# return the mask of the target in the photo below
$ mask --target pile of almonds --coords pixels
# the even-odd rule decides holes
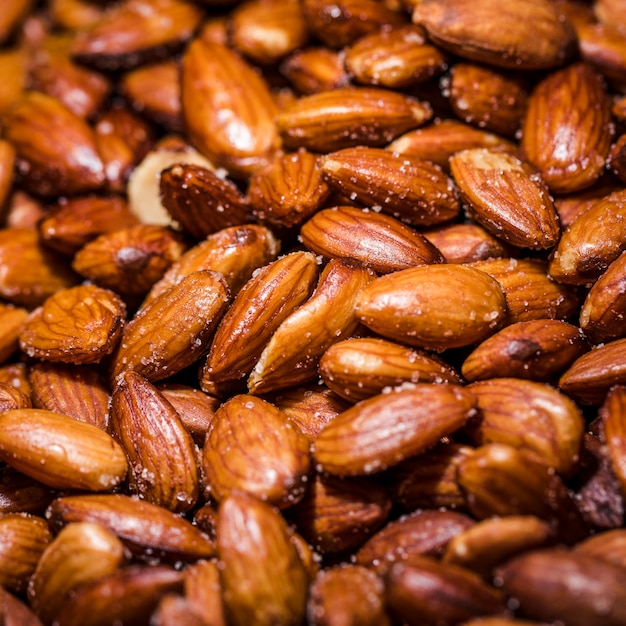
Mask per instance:
[[[611,0],[2,0],[0,19],[0,623],[10,626],[403,626],[626,625],[626,1]]]

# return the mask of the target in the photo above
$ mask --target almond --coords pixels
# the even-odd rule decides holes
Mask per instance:
[[[24,393],[12,385],[6,383],[0,382],[0,412],[5,412],[9,410],[27,408],[32,408],[31,397],[24,394]]]
[[[416,266],[443,262],[443,258],[437,249],[416,231],[393,217],[372,211],[346,206],[339,206],[319,211],[301,226],[300,235],[305,247],[327,258],[336,258],[348,257],[357,260],[379,274],[384,274]]]
[[[539,83],[529,97],[528,106],[522,129],[521,147],[528,161],[538,169],[551,191],[561,193],[576,191],[590,186],[600,175],[604,169],[611,142],[610,111],[606,89],[600,77],[588,64],[575,63],[563,69],[550,74]]]
[[[600,410],[600,416],[603,422],[606,441],[607,450],[611,466],[620,483],[622,494],[626,494],[626,466],[624,462],[624,451],[626,448],[626,432],[621,417],[626,406],[626,387],[618,385],[610,390]]]
[[[81,489],[93,491],[104,491],[114,488],[126,477],[127,463],[122,449],[108,434],[97,427],[48,410],[27,408],[8,411],[0,416],[0,457],[13,467],[46,485],[59,489]],[[37,437],[32,436],[33,431],[37,433]]]
[[[321,470],[340,476],[372,474],[391,467],[434,446],[440,438],[459,430],[474,413],[475,399],[459,385],[432,385],[425,383],[418,383],[408,388],[381,394],[360,402],[340,414],[324,427],[314,444],[314,457]]]
[[[452,175],[470,209],[471,215],[489,231],[512,245],[524,248],[550,249],[558,242],[560,231],[557,214],[547,188],[534,169],[513,156],[484,149],[474,149],[457,153],[450,160]]]
[[[611,530],[591,536],[575,546],[574,550],[594,557],[614,563],[623,567],[626,562],[626,532],[621,528]]]
[[[15,164],[16,152],[12,144],[6,141],[0,139],[0,216],[4,213],[3,209],[12,189],[13,181],[13,172]]]
[[[459,214],[460,206],[457,191],[452,181],[438,166],[407,155],[401,155],[379,148],[355,147],[334,152],[322,157],[321,168],[330,186],[353,200],[381,211],[415,226],[429,226],[451,220]]]
[[[281,72],[298,92],[305,95],[321,92],[331,89],[346,87],[350,81],[344,66],[343,56],[340,52],[319,46],[312,46],[292,52],[280,65]]]
[[[8,305],[0,305],[0,363],[6,362],[17,350],[19,346],[19,336],[22,328],[28,316],[28,311],[25,309]]]
[[[442,264],[421,266],[395,272],[379,278],[363,289],[356,302],[356,315],[363,324],[384,337],[418,347],[439,350],[470,345],[488,337],[504,322],[507,310],[504,293],[497,282],[485,273],[467,266]],[[446,308],[441,307],[441,302],[447,302]]]
[[[277,114],[276,123],[285,146],[289,148],[303,147],[314,152],[326,152],[359,145],[375,147],[385,145],[399,135],[423,124],[429,120],[432,114],[430,106],[426,103],[399,93],[371,87],[337,88],[336,89],[302,97],[291,106]]]

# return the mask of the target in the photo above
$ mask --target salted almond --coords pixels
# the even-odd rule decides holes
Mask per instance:
[[[97,369],[81,365],[81,366],[58,363],[34,363],[29,369],[29,378],[33,407],[48,410],[69,416],[79,421],[89,423],[105,431],[108,430],[110,395],[105,381]]]
[[[197,361],[208,349],[208,343],[225,311],[230,298],[228,287],[223,277],[215,271],[201,271],[192,273],[144,307],[125,327],[110,367],[110,380],[114,383],[119,375],[126,370],[133,370],[151,382],[161,380],[174,374]]]
[[[222,502],[218,515],[217,536],[218,564],[223,592],[222,597],[228,623],[234,626],[246,626],[256,623],[300,624],[305,617],[308,576],[291,537],[286,522],[276,509],[256,498],[242,492],[235,492]]]
[[[254,62],[263,65],[270,65],[276,63],[289,53],[305,45],[309,37],[308,25],[299,0],[252,0],[236,7],[229,16],[228,25],[231,44],[240,52]]]
[[[626,563],[626,533],[624,528],[617,528],[590,536],[574,547],[574,551],[584,553],[594,557],[614,563],[623,567]]]
[[[358,325],[354,310],[354,304],[361,290],[374,278],[373,273],[358,262],[351,259],[335,259],[330,261],[322,272],[317,286],[310,298],[283,321],[263,350],[248,380],[248,391],[254,395],[308,382],[315,378],[320,357],[330,345],[352,334]]]
[[[13,467],[48,486],[60,489],[81,489],[93,491],[104,491],[114,488],[124,479],[127,471],[127,463],[122,449],[108,434],[95,426],[80,422],[70,417],[43,409],[17,409],[0,415],[0,457]],[[37,431],[37,438],[31,435]]]
[[[619,137],[615,143],[612,146],[608,156],[608,162],[607,164],[609,168],[622,182],[626,182],[626,133]]]
[[[429,120],[432,114],[430,106],[426,103],[400,93],[373,87],[352,87],[322,92],[302,97],[293,104],[277,114],[276,123],[285,147],[297,149],[302,146],[314,152],[327,152],[360,145],[375,147],[385,145],[401,134],[420,126]]]
[[[502,582],[502,588],[507,597],[515,597],[523,614],[534,620],[551,623],[557,619],[575,626],[584,626],[604,624],[618,624],[626,619],[623,580],[623,567],[577,552],[553,548],[527,552],[512,559],[497,571],[497,575]],[[598,607],[601,607],[602,616],[598,616]]]
[[[521,248],[544,249],[552,248],[559,240],[560,230],[557,213],[547,188],[533,168],[511,155],[482,149],[474,149],[456,153],[450,160],[452,174],[473,217],[490,232],[510,244]]]
[[[198,561],[184,570],[184,588],[185,598],[192,611],[204,619],[206,623],[216,626],[225,626],[226,624],[221,598],[221,589],[218,566],[216,561]]]
[[[277,408],[267,401],[245,394],[240,394],[232,397],[217,409],[207,432],[202,460],[202,465],[207,486],[211,494],[219,503],[234,492],[244,491],[262,500],[280,508],[288,507],[302,498],[310,467],[309,442],[299,429]]]
[[[280,64],[280,71],[300,94],[308,95],[332,89],[347,87],[350,81],[348,74],[345,70],[342,53],[320,46],[311,46],[293,52]]]
[[[615,26],[623,32],[626,28],[617,18],[624,13],[621,13],[625,6],[623,0],[598,0],[593,9],[595,15],[599,21],[609,26]]]
[[[186,244],[181,235],[164,226],[145,224],[138,224],[101,235],[81,248],[75,255],[72,262],[72,268],[79,274],[97,285],[115,292],[125,297],[131,296],[140,297],[145,295],[174,262],[178,261],[187,248]]]
[[[626,250],[609,265],[606,270],[593,285],[587,295],[580,312],[580,327],[595,343],[599,343],[616,339],[626,336],[626,329],[624,325],[624,319],[626,315],[626,294],[623,289],[626,282]]]
[[[79,33],[72,48],[73,56],[81,62],[106,71],[129,69],[143,64],[147,61],[160,59],[181,48],[192,36],[202,17],[200,9],[192,4],[182,0],[126,0],[110,7],[92,27]]]
[[[385,606],[383,582],[375,573],[359,565],[345,563],[321,571],[311,584],[307,613],[312,624],[318,626],[341,623],[357,623],[363,626],[390,626],[391,622]]]
[[[228,227],[250,223],[251,212],[246,199],[232,182],[212,170],[194,163],[177,163],[168,167],[161,172],[159,180],[159,192],[162,204],[179,227],[194,238],[200,240],[215,232]]]
[[[511,446],[499,443],[490,443],[482,446],[462,461],[458,469],[458,479],[467,496],[468,505],[473,516],[482,519],[494,516],[532,515],[548,522],[557,540],[567,544],[574,544],[588,535],[588,528],[572,496],[563,482],[548,466],[535,460],[526,453]]]
[[[94,133],[84,120],[73,113],[56,98],[34,91],[29,91],[7,112],[4,122],[4,137],[15,146],[17,157],[17,170],[26,189],[38,195],[51,196],[82,193],[100,189],[105,181],[104,166],[97,151]]]
[[[3,215],[3,209],[12,189],[13,181],[13,172],[15,164],[16,152],[12,144],[7,141],[0,140],[0,215]]]
[[[413,346],[437,350],[466,346],[484,339],[493,333],[505,320],[507,311],[504,293],[497,282],[486,273],[467,266],[442,264],[416,267],[391,273],[377,279],[363,289],[356,302],[356,315],[363,324],[384,337]],[[446,301],[446,308],[440,305]]]
[[[263,350],[283,321],[308,299],[314,288],[318,275],[316,258],[311,252],[293,252],[259,269],[243,287],[222,319],[216,333],[202,374],[201,387],[209,392],[213,384],[239,380],[251,373]]]
[[[512,323],[485,340],[468,355],[462,365],[461,372],[468,381],[482,380],[499,377],[508,377],[548,382],[561,373],[590,347],[580,328],[561,320],[540,319]]]
[[[26,591],[29,579],[35,571],[38,562],[42,554],[53,538],[52,532],[43,518],[22,513],[8,513],[0,517],[0,578],[3,588],[13,593],[20,594]]]
[[[266,82],[252,67],[230,48],[196,38],[188,47],[183,58],[181,91],[183,116],[187,132],[192,141],[204,155],[217,165],[225,168],[232,176],[245,177],[265,163],[279,147],[280,142],[274,118],[277,110]]]
[[[199,496],[199,474],[194,443],[174,408],[156,388],[144,378],[132,370],[128,370],[122,376],[112,395],[111,408],[111,427],[113,434],[124,450],[129,463],[131,490],[139,494],[142,499],[175,512],[185,512],[194,506]]]
[[[416,25],[405,25],[396,28],[386,29],[362,37],[346,50],[345,57],[346,68],[359,84],[379,85],[391,88],[403,88],[424,82],[443,72],[447,66],[448,56],[438,48],[428,43],[424,30]]]
[[[46,300],[42,306],[32,312],[22,328],[19,338],[21,349],[30,356],[49,361],[80,364],[99,362],[113,351],[122,335],[122,329],[126,316],[126,305],[114,292],[91,285],[80,285],[68,289],[60,290]]]
[[[461,428],[474,413],[475,399],[458,385],[432,385],[425,383],[418,383],[409,387],[378,395],[358,403],[340,414],[323,429],[314,444],[314,459],[322,470],[338,476],[371,474],[395,465],[434,446],[441,437],[448,435]]]
[[[417,266],[443,262],[443,258],[437,249],[416,231],[394,218],[377,212],[346,206],[340,206],[318,211],[301,227],[300,236],[306,248],[326,258],[337,258],[348,257],[357,260],[377,273],[382,274]]]
[[[478,413],[467,430],[471,439],[478,445],[494,442],[507,444],[526,452],[535,459],[554,469],[563,476],[571,476],[577,468],[582,444],[584,422],[581,411],[571,399],[547,384],[513,378],[495,378],[472,383],[465,388],[476,397]]]
[[[626,467],[624,461],[624,451],[626,448],[626,430],[624,427],[622,416],[626,405],[626,387],[618,385],[614,387],[608,392],[600,410],[600,417],[603,422],[608,455],[610,460],[611,466],[619,481],[622,493],[626,495]]]
[[[301,148],[297,152],[278,155],[265,167],[251,177],[248,187],[247,196],[251,206],[259,220],[280,227],[290,228],[299,225],[322,207],[330,192],[328,185],[323,179],[317,156]]]
[[[354,147],[331,153],[321,159],[321,168],[330,186],[352,200],[381,211],[414,226],[429,226],[451,220],[459,214],[460,208],[458,194],[453,182],[438,166],[407,155],[399,155],[391,151],[380,148]]]
[[[167,59],[161,62],[138,67],[124,74],[120,79],[120,88],[135,110],[141,111],[147,118],[163,126],[170,132],[179,133],[183,131],[182,110],[180,88],[180,66],[177,61]]]
[[[594,281],[626,248],[625,240],[626,230],[626,190],[620,190],[605,196],[573,221],[564,233],[550,261],[549,270],[550,276],[555,280],[562,283],[581,285]]]
[[[447,510],[417,510],[389,522],[369,539],[357,552],[354,561],[355,563],[372,569],[380,575],[384,575],[395,562],[419,556],[437,557],[441,555],[450,540],[475,524],[474,520],[464,514]]]
[[[381,393],[386,389],[406,383],[430,382],[435,383],[461,383],[461,378],[451,366],[433,355],[378,338],[355,338],[339,342],[329,347],[321,358],[319,367],[322,380],[338,395],[352,402],[357,402]]]
[[[514,151],[514,145],[507,140],[495,134],[474,127],[454,119],[443,119],[425,127],[410,131],[398,137],[387,146],[387,150],[406,156],[412,156],[423,161],[430,161],[438,165],[445,171],[449,172],[449,158],[454,154],[462,150],[474,148],[484,148],[493,150]]]
[[[523,0],[516,0],[503,5],[496,0],[482,0],[476,2],[465,0],[456,0],[442,5],[435,0],[427,0],[418,3],[412,15],[413,22],[423,26],[434,43],[459,56],[503,68],[529,70],[549,69],[561,65],[573,54],[575,46],[575,33],[572,26],[555,5],[547,0],[534,0],[530,3]]]
[[[0,412],[4,412],[9,410],[25,408],[31,408],[32,406],[31,398],[14,386],[4,382],[0,382]]]
[[[176,561],[191,562],[201,559],[211,558],[215,552],[215,547],[210,538],[184,518],[163,508],[135,498],[119,494],[65,496],[55,499],[48,508],[47,516],[55,529],[61,528],[73,522],[91,522],[101,525],[120,538],[133,554]]]
[[[28,397],[30,397],[31,389],[28,377],[28,366],[22,362],[15,362],[0,366],[0,382],[3,384],[9,385]]]
[[[574,63],[564,69],[551,73],[536,86],[528,99],[528,107],[522,128],[521,148],[527,160],[537,168],[550,190],[556,193],[574,192],[590,186],[603,172],[611,141],[611,118],[606,89],[600,77],[588,64]]]
[[[229,286],[231,292],[234,296],[252,276],[254,271],[275,259],[280,249],[280,243],[268,228],[258,225],[243,225],[223,229],[210,235],[205,239],[185,252],[179,260],[173,264],[163,277],[152,288],[144,300],[142,307],[146,306],[156,298],[181,281],[185,276],[198,271],[211,270],[222,274]]]
[[[0,363],[4,363],[16,352],[19,347],[19,336],[22,328],[28,316],[28,311],[25,309],[8,305],[0,305]]]
[[[77,588],[117,571],[123,565],[126,556],[124,546],[116,536],[102,526],[92,523],[85,522],[70,524],[63,529],[46,548],[39,561],[30,583],[28,591],[29,602],[37,614],[44,623],[51,623],[57,615],[65,599]]]
[[[137,217],[129,211],[126,200],[121,196],[100,196],[89,194],[81,197],[61,199],[55,204],[51,206],[46,214],[38,224],[38,230],[46,246],[65,254],[71,256],[91,240],[104,233],[136,225],[138,221]]]
[[[390,27],[403,25],[406,20],[404,15],[383,3],[372,0],[341,0],[331,7],[322,0],[304,0],[302,8],[309,28],[314,35],[330,48],[339,49],[355,41],[362,36],[379,31],[383,27]]]
[[[567,320],[578,310],[580,302],[580,294],[570,286],[557,283],[548,276],[548,265],[545,260],[534,258],[525,259],[507,258],[482,260],[469,265],[486,273],[495,279],[500,285],[505,295],[508,311],[508,322],[512,323],[540,319],[554,319]]]

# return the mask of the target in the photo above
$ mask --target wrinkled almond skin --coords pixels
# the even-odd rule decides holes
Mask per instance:
[[[317,156],[301,148],[296,152],[279,155],[264,168],[251,177],[248,187],[247,197],[258,219],[275,226],[291,228],[300,225],[321,207],[331,191],[324,180]]]
[[[365,478],[341,478],[318,474],[314,478],[303,499],[290,510],[289,514],[299,532],[311,545],[314,549],[322,554],[340,554],[357,549],[386,522],[391,509],[392,503],[383,485],[375,479]]]
[[[203,450],[202,465],[207,486],[212,496],[218,501],[222,501],[235,491],[244,491],[279,508],[290,506],[302,498],[310,467],[309,442],[296,425],[290,422],[282,412],[269,402],[246,394],[241,394],[232,397],[218,408],[208,429]]]
[[[582,443],[584,421],[580,410],[575,403],[552,387],[541,383],[513,378],[498,378],[473,383],[466,388],[477,398],[478,415],[469,428],[471,438],[479,445],[494,442],[504,443],[526,452],[537,460],[554,469],[561,475],[569,476],[575,472]]]
[[[25,474],[51,487],[61,489],[81,489],[93,491],[106,491],[120,484],[127,472],[126,458],[120,446],[105,432],[93,425],[77,421],[70,417],[47,410],[26,408],[9,411],[0,416],[0,455],[4,461]]]
[[[520,613],[532,619],[551,622],[556,618],[574,626],[616,626],[625,622],[624,571],[621,567],[581,553],[553,549],[534,551],[517,557],[498,570],[498,576],[502,579],[503,591],[507,596],[516,598],[520,606]]]
[[[321,168],[326,179],[332,187],[346,196],[368,207],[379,207],[381,211],[414,226],[429,226],[452,220],[460,213],[458,193],[452,181],[438,166],[407,155],[400,155],[385,149],[359,146],[342,150],[328,154],[321,159]]]
[[[32,407],[31,398],[12,385],[0,381],[0,412],[4,412],[13,409],[30,408]]]
[[[622,494],[626,494],[626,464],[624,460],[624,452],[626,448],[626,429],[624,425],[623,415],[626,408],[626,387],[618,385],[610,390],[600,410],[600,415],[603,424],[607,451],[611,466],[620,483]]]
[[[449,541],[475,524],[471,518],[463,514],[445,510],[418,510],[388,523],[368,540],[356,553],[355,562],[372,569],[383,576],[394,563],[416,556],[431,556],[436,557],[442,554]]]
[[[204,623],[214,626],[226,626],[225,618],[221,598],[221,589],[218,566],[216,562],[203,560],[192,565],[184,570],[184,585],[185,599],[191,607],[192,611],[204,619]]]
[[[73,113],[54,97],[32,91],[24,95],[8,112],[4,122],[4,136],[16,149],[16,167],[23,185],[31,192],[45,196],[69,195],[88,192],[100,189],[105,181],[104,166],[97,152],[94,132],[84,121]]]
[[[224,228],[249,223],[251,212],[246,200],[232,182],[219,176],[213,171],[192,163],[180,163],[167,168],[160,173],[159,190],[161,201],[174,220],[183,230],[194,238],[200,240]]]
[[[296,91],[303,95],[309,95],[327,90],[346,87],[350,81],[349,75],[345,69],[341,52],[318,46],[313,46],[292,52],[280,65],[280,71],[289,81]]]
[[[308,622],[313,626],[333,626],[345,623],[352,623],[364,626],[389,626],[391,622],[385,607],[383,582],[375,573],[359,565],[344,564],[320,572],[311,585],[307,609]]]
[[[126,305],[114,292],[92,285],[80,285],[67,289],[58,291],[44,302],[42,306],[32,312],[20,332],[20,347],[29,356],[48,361],[79,364],[97,363],[114,350],[122,335],[122,331],[126,316]]]
[[[115,381],[120,374],[129,369],[135,371],[152,382],[166,378],[192,364],[206,353],[209,342],[230,300],[229,290],[223,277],[216,272],[206,270],[189,274],[173,287],[156,298],[141,310],[125,327],[117,349],[114,354],[110,372],[110,381]]]
[[[77,273],[96,284],[126,297],[139,297],[145,295],[154,283],[158,281],[172,264],[178,260],[186,250],[186,245],[180,235],[163,226],[144,224],[141,224],[102,235],[82,247],[73,258],[72,267]]]
[[[185,428],[176,411],[158,390],[144,378],[132,370],[127,370],[112,394],[111,411],[111,431],[124,450],[129,464],[131,489],[146,501],[175,512],[185,512],[192,508],[198,499],[200,488],[195,446],[192,438]]]
[[[217,330],[202,374],[201,385],[205,391],[210,392],[214,382],[220,383],[243,378],[251,372],[265,347],[283,321],[309,298],[314,288],[318,275],[316,257],[311,253],[301,251],[286,255],[259,269],[241,290],[224,316]]]
[[[0,580],[2,587],[13,593],[19,594],[26,591],[29,579],[35,571],[38,561],[46,548],[52,540],[53,536],[45,520],[36,516],[18,513],[9,513],[0,517]]]
[[[124,546],[117,537],[108,530],[96,524],[84,522],[70,524],[63,529],[46,548],[41,557],[29,585],[28,596],[31,605],[42,621],[48,625],[57,615],[63,602],[76,588],[117,571],[125,560]]]
[[[328,348],[320,360],[320,377],[338,395],[353,403],[381,393],[384,389],[401,385],[406,382],[461,383],[462,379],[452,367],[435,356],[388,341],[376,338],[356,338],[339,342]]]
[[[418,347],[437,350],[465,346],[482,340],[493,333],[505,320],[507,310],[504,293],[497,282],[485,273],[466,266],[441,264],[421,266],[395,272],[379,278],[363,289],[356,302],[356,315],[363,324],[384,337]],[[441,302],[447,302],[446,308],[441,307]]]
[[[322,92],[302,97],[285,110],[278,113],[276,123],[284,144],[288,148],[304,147],[313,152],[328,152],[359,145],[374,147],[383,146],[401,134],[422,125],[430,119],[432,112],[429,105],[414,98],[394,92],[372,87],[352,87]]]
[[[559,389],[582,404],[599,405],[603,403],[607,393],[613,385],[626,383],[626,364],[623,358],[623,352],[626,345],[626,337],[599,346],[584,354],[575,361],[562,375],[559,380]]]
[[[600,175],[604,169],[611,142],[610,111],[605,87],[600,77],[590,66],[582,63],[576,63],[549,75],[539,83],[529,97],[528,106],[522,129],[521,148],[527,160],[537,168],[550,190],[556,193],[574,192],[590,186]]]
[[[484,341],[465,359],[460,371],[468,381],[483,380],[496,377],[511,377],[546,382],[551,381],[589,349],[589,344],[580,328],[560,320],[539,319],[513,323],[499,331]]]
[[[302,241],[306,248],[327,258],[338,258],[347,257],[358,260],[378,274],[384,274],[416,266],[443,262],[443,257],[436,248],[416,231],[394,218],[384,214],[349,206],[338,206],[319,211],[303,224],[300,231]]]
[[[450,160],[451,171],[472,216],[490,232],[510,244],[521,248],[550,249],[558,242],[560,231],[557,213],[546,186],[533,168],[511,155],[475,148],[455,154]]]
[[[233,176],[246,176],[263,165],[281,145],[274,119],[276,109],[267,85],[262,77],[234,51],[224,46],[195,38],[183,56],[181,92],[183,116],[187,131],[191,139],[201,152],[217,165],[225,168]],[[224,110],[230,111],[227,116],[222,115]]]
[[[423,624],[452,624],[461,623],[474,616],[506,614],[505,605],[500,592],[486,583],[476,574],[467,569],[450,564],[439,562],[431,558],[413,556],[404,562],[400,561],[393,564],[385,576],[385,599],[390,612],[395,618],[412,625]]]
[[[504,68],[528,70],[549,69],[563,64],[575,50],[575,33],[572,26],[551,2],[544,0],[534,0],[530,3],[522,0],[516,0],[503,5],[496,0],[482,0],[475,2],[464,0],[454,0],[443,5],[435,0],[427,0],[418,3],[412,15],[413,22],[422,25],[433,42],[461,57]]]
[[[29,369],[29,379],[31,390],[31,397],[35,408],[45,409],[69,416],[79,421],[89,423],[105,431],[108,431],[110,395],[105,381],[97,369],[83,366],[78,366],[70,364],[41,362],[33,364]]]
[[[215,552],[215,545],[209,537],[181,516],[163,508],[129,496],[118,494],[90,495],[84,495],[59,497],[52,502],[47,510],[46,517],[54,528],[58,529],[73,522],[92,522],[106,528],[121,539],[133,554],[139,557],[153,557],[176,561],[193,562],[199,559],[211,558]]]
[[[583,553],[596,558],[610,562],[623,567],[626,563],[626,533],[624,528],[618,528],[591,536],[578,544],[574,549],[576,552]]]
[[[291,537],[287,524],[277,511],[267,504],[243,492],[235,492],[222,502],[219,510],[217,526],[217,547],[224,606],[228,622],[234,626],[256,626],[271,623],[297,626],[305,617],[308,576]]]
[[[81,31],[72,48],[73,56],[81,62],[102,70],[111,71],[133,68],[150,60],[157,60],[169,55],[171,51],[178,49],[192,36],[202,17],[202,13],[196,6],[183,0],[126,0],[120,4],[111,6],[91,28]]]
[[[363,475],[379,472],[395,465],[434,446],[440,438],[454,432],[463,426],[474,413],[475,399],[459,385],[433,385],[426,383],[418,383],[407,389],[402,389],[378,395],[363,401],[341,413],[323,429],[314,444],[314,457],[317,464],[325,471],[338,476]]]
[[[308,300],[287,317],[280,325],[266,345],[248,379],[248,391],[253,394],[261,394],[312,381],[316,377],[319,360],[327,348],[334,343],[351,335],[357,329],[358,321],[354,313],[354,304],[361,290],[374,279],[374,274],[359,262],[348,258],[332,259],[322,271],[316,289]],[[341,302],[341,306],[336,306],[336,302]]]

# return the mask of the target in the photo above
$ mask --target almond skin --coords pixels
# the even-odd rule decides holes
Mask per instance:
[[[28,311],[25,309],[8,305],[0,305],[0,363],[6,362],[17,350],[19,346],[19,335],[24,324],[28,316]]]
[[[301,227],[300,234],[303,243],[310,250],[327,258],[337,258],[348,257],[359,261],[379,274],[384,274],[416,266],[443,262],[443,257],[437,249],[416,231],[393,217],[372,211],[346,206],[339,206],[319,211]]]
[[[371,474],[388,468],[435,445],[440,438],[461,428],[474,412],[475,400],[458,385],[434,385],[419,383],[408,389],[402,389],[375,396],[359,403],[340,414],[323,429],[314,444],[314,459],[322,470],[335,475],[343,476]]]
[[[25,474],[45,484],[58,489],[82,489],[92,491],[104,491],[114,488],[126,477],[127,463],[121,447],[105,432],[95,426],[77,421],[70,417],[42,409],[18,409],[5,412],[0,418],[0,455],[4,461]],[[32,436],[33,432],[37,432],[37,437]]]
[[[567,193],[587,188],[598,178],[604,169],[611,142],[610,109],[605,86],[596,72],[588,64],[576,63],[549,75],[538,84],[530,96],[522,130],[521,148],[527,160],[537,168],[551,191],[555,193]]]
[[[600,410],[600,416],[603,421],[607,448],[611,466],[620,483],[622,494],[626,494],[626,465],[624,462],[624,450],[626,450],[626,430],[623,423],[622,417],[626,404],[626,387],[618,385],[612,388],[607,395],[605,400]]]
[[[384,337],[418,347],[439,350],[470,345],[488,337],[504,322],[507,311],[504,293],[494,279],[482,272],[466,266],[442,264],[421,266],[395,272],[379,278],[363,289],[356,302],[356,314],[362,323]],[[449,303],[444,309],[441,302]]]
[[[511,155],[480,149],[458,152],[450,160],[452,175],[470,209],[471,215],[490,232],[510,244],[521,248],[550,249],[558,242],[560,231],[557,213],[546,186],[534,169]]]
[[[399,155],[389,150],[359,146],[342,150],[328,154],[321,159],[321,169],[332,188],[366,206],[379,207],[382,212],[415,226],[428,226],[445,222],[454,219],[460,212],[458,193],[452,181],[438,166],[407,155]]]

